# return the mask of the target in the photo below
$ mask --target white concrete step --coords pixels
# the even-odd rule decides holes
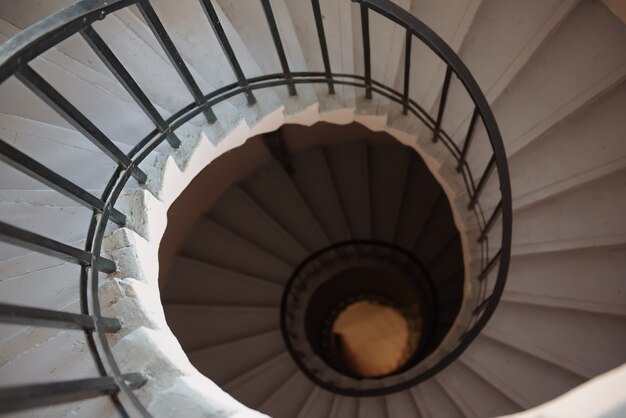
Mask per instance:
[[[0,328],[0,347],[2,351],[0,355],[0,369],[6,364],[8,364],[33,348],[44,343],[53,338],[64,330],[48,328],[37,328],[18,325],[11,325],[3,324]],[[69,308],[65,309],[74,308],[74,304],[70,304]],[[6,380],[7,384],[11,381],[7,378]]]
[[[455,51],[459,50],[471,27],[475,16],[483,0],[456,0],[444,3],[433,0],[413,0],[409,11],[433,30]],[[410,97],[422,106],[432,116],[437,116],[430,111],[439,96],[442,87],[445,73],[445,64],[427,47],[420,41],[414,39],[411,60],[411,71],[412,77],[410,87]],[[403,74],[401,69],[396,82],[396,88],[402,87]],[[419,73],[419,77],[414,76]]]
[[[521,413],[514,415],[515,418],[537,418],[542,416],[559,415],[576,415],[580,410],[590,416],[619,416],[624,409],[624,400],[620,391],[613,391],[613,387],[619,387],[623,381],[626,370],[626,366],[623,365],[592,380],[581,385],[577,388],[554,400]]]
[[[421,418],[429,418],[433,416],[426,407],[426,402],[423,396],[419,386],[415,386],[402,393],[408,394],[418,412],[419,413],[415,414]]]
[[[385,401],[385,397],[364,397],[358,399],[358,418],[368,418],[385,417],[387,414],[387,406]]]
[[[4,359],[0,368],[0,381],[2,386],[51,381],[56,381],[89,376],[97,376],[97,371],[82,331],[55,331],[44,335],[40,334],[35,344],[27,349],[25,346],[21,346],[22,351]],[[24,342],[24,338],[20,341],[10,340],[2,343],[2,348],[12,351],[12,345]],[[77,309],[75,304],[73,309]]]
[[[159,106],[163,117],[167,117],[193,101],[193,97],[170,62],[154,36],[140,19],[129,8],[115,13],[112,19],[106,19],[94,25],[95,29],[104,40],[153,103]],[[67,52],[83,62],[100,64],[99,60],[87,59],[87,52],[76,49]],[[204,75],[190,68],[195,81],[203,87],[208,87]]]
[[[435,379],[441,383],[445,391],[451,396],[453,400],[460,408],[466,416],[486,417],[498,416],[520,411],[520,407],[513,401],[507,397],[496,387],[492,384],[487,382],[471,370],[459,362],[456,362],[447,368],[441,373],[437,375]]]
[[[626,172],[622,170],[608,177],[599,180],[584,188],[577,189],[559,196],[540,205],[517,212],[516,220],[514,224],[514,246],[521,247],[530,247],[544,243],[559,242],[575,242],[582,239],[614,237],[618,237],[626,233],[626,227],[623,221],[623,214],[626,210],[626,185],[624,181]]]
[[[409,390],[406,390],[385,396],[385,400],[387,411],[387,417],[407,417],[426,418],[419,410]]]
[[[514,257],[510,267],[506,290],[503,296],[504,300],[532,305],[564,308],[579,311],[622,316],[626,316],[626,302],[622,294],[626,292],[621,274],[626,268],[626,251],[622,246],[613,248],[598,248]]]
[[[548,131],[519,152],[509,158],[509,169],[512,188],[514,192],[513,207],[517,211],[539,204],[543,201],[608,176],[626,167],[626,146],[620,134],[624,127],[625,122],[621,111],[626,105],[626,84],[621,82],[607,93],[554,128]],[[498,183],[495,176],[488,182],[481,199],[483,209],[492,210],[500,198]],[[527,170],[529,165],[533,166],[534,170]]]
[[[407,148],[395,146],[372,146],[370,154],[370,189],[372,204],[373,238],[384,241],[392,242],[396,233],[408,177],[409,167],[413,151]]]
[[[399,245],[405,248],[415,248],[417,244],[417,240],[425,225],[426,219],[433,209],[436,203],[439,186],[435,179],[431,176],[425,174],[429,173],[428,168],[420,158],[414,158],[407,176],[407,185],[403,194],[402,210],[399,221],[396,233],[395,242]]]
[[[510,159],[510,173],[515,194],[514,205],[516,209],[521,209],[554,195],[579,187],[619,170],[626,168],[626,146],[620,134],[626,126],[621,110],[626,106],[626,83],[622,82],[610,92],[593,103],[587,108],[576,114],[562,125],[551,130]],[[524,169],[531,161],[535,170]]]
[[[502,301],[495,314],[485,329],[485,335],[524,352],[554,364],[585,378],[590,378],[613,368],[623,362],[623,346],[626,340],[624,317],[571,310],[554,307],[547,307]],[[603,351],[596,350],[598,341],[602,341]],[[533,335],[532,339],[526,336]]]
[[[32,68],[96,125],[101,131],[113,140],[133,145],[154,129],[154,125],[132,101],[120,99],[120,95],[126,94],[120,86],[115,86],[116,82],[106,77],[55,49],[50,49],[31,63]],[[11,102],[3,101],[0,107],[0,112],[19,116],[62,127],[69,126],[54,111],[45,109],[46,105],[17,80],[3,84],[0,90],[4,97],[15,97]],[[17,28],[11,27],[7,22],[2,21],[0,40],[4,41],[10,36],[18,32]],[[111,115],[111,109],[116,109],[115,116]],[[117,90],[117,94],[110,93]]]
[[[111,160],[80,134],[73,130],[11,115],[0,114],[0,130],[2,139],[55,172],[61,175],[93,195],[99,198],[116,166]],[[0,220],[68,244],[85,238],[92,215],[91,210],[51,189],[42,183],[2,163],[0,167],[0,175],[2,182],[0,193]],[[26,249],[0,244],[0,260],[30,253]],[[126,153],[131,147],[122,143],[115,144]],[[129,187],[137,187],[133,179]],[[109,231],[114,226],[108,225]]]
[[[550,35],[563,21],[577,4],[578,0],[567,0],[531,1],[521,2],[514,0],[482,0],[458,54],[469,69],[490,103],[497,99],[514,77],[532,57],[535,52]],[[474,107],[465,90],[457,79],[453,78],[450,89],[443,121],[443,128],[458,141],[464,139]],[[489,60],[484,59],[486,50],[491,55]]]
[[[0,298],[2,302],[7,303],[46,308],[79,313],[78,301],[79,267],[60,260],[35,253],[26,252],[26,254],[0,261]],[[18,357],[24,352],[32,349],[59,334],[61,330],[20,325],[1,324],[0,329],[0,367]],[[73,243],[78,247],[84,246],[84,241]],[[18,251],[23,251],[16,247],[10,247]]]
[[[251,55],[263,74],[271,74],[283,72],[268,24],[261,2],[254,2],[244,7],[236,0],[218,0],[217,2],[234,28],[246,47],[245,51],[234,50],[236,55]],[[287,5],[288,1],[282,0],[275,0],[270,3],[281,41],[291,72],[301,71],[308,71],[308,67],[298,40],[295,27],[291,20]],[[317,94],[311,85],[301,84],[296,86],[297,97],[290,97],[286,86],[275,90],[287,108],[303,109],[317,102]]]
[[[358,418],[358,403],[359,399],[352,397],[348,397],[339,395],[335,395],[331,409],[329,413],[329,418]]]
[[[435,259],[429,261],[427,267],[436,285],[443,296],[442,301],[450,302],[455,299],[450,299],[456,292],[449,293],[443,289],[449,290],[459,284],[455,281],[460,275],[465,274],[465,271],[461,272],[458,263],[454,261],[463,258],[463,250],[461,242],[458,237],[453,237],[450,241],[445,244],[438,252]],[[428,259],[424,259],[425,263]]]
[[[192,97],[179,75],[175,71],[157,40],[143,21],[136,9],[119,11],[103,22],[98,22],[95,27],[140,86],[161,112],[164,117],[192,102]],[[114,83],[103,87],[134,104],[131,98],[123,91],[105,67],[84,42],[77,35],[58,46],[58,50],[79,63],[98,72]],[[232,103],[227,102],[217,105],[214,109],[220,120],[219,124],[226,130],[231,129],[241,117]],[[196,71],[188,60],[192,75],[202,90],[209,92],[227,83],[220,84],[205,71]],[[184,58],[188,59],[179,41],[175,28],[166,27]],[[8,14],[13,21],[20,22],[20,10],[26,6],[22,5],[16,9],[19,11]],[[171,10],[166,10],[158,15],[164,22],[172,17]],[[194,123],[203,123],[203,117],[199,116],[194,119]],[[204,24],[210,29],[205,19]]]
[[[0,113],[0,138],[14,147],[86,190],[103,190],[117,165],[81,134],[70,128],[64,128],[34,120],[8,114]],[[4,163],[0,165],[0,175],[2,179],[1,190],[49,190],[49,188],[38,181],[18,172]],[[118,142],[114,142],[123,152],[127,152],[131,149],[130,145]]]
[[[436,379],[429,379],[418,386],[414,387],[409,390],[418,408],[421,404],[420,412],[422,416],[435,418],[438,417],[449,417],[454,418],[465,417],[465,411],[461,411],[457,405]]]
[[[45,191],[0,191],[0,220],[26,230],[31,231],[55,240],[75,246],[75,243],[82,244],[87,232],[93,213],[77,203],[53,191]],[[28,254],[31,250],[4,243],[0,243],[0,261]]]
[[[327,157],[322,148],[313,148],[293,155],[293,163],[295,168],[292,179],[298,190],[331,242],[350,240],[350,232],[346,214],[339,196],[333,175],[329,166]]]
[[[69,263],[65,263],[58,266],[40,270],[0,281],[0,302],[5,303],[37,307],[45,309],[66,310],[79,298],[78,290],[80,267]],[[0,340],[4,339],[2,334]]]
[[[256,245],[280,256],[281,259],[288,260],[290,264],[297,264],[308,255],[308,251],[292,235],[249,194],[240,187],[233,187],[225,193],[211,210],[210,217],[215,221],[242,236]]]
[[[320,0],[320,7],[323,21],[332,73],[340,73],[355,74],[355,65],[353,49],[353,17],[352,10],[354,6],[346,2],[338,2],[330,0]],[[303,5],[296,2],[285,1],[300,46],[302,51],[306,66],[311,71],[324,71],[321,51],[318,38],[312,34],[317,35],[312,7],[308,5]],[[327,95],[328,89],[326,85],[321,85],[315,89],[320,100],[320,111],[334,110],[340,108],[354,108],[356,104],[357,91],[354,87],[337,85],[335,89],[337,94],[332,96]]]
[[[538,358],[507,346],[491,339],[479,337],[463,355],[460,361],[484,379],[494,385],[508,397],[513,400],[524,409],[546,402],[557,397],[582,383],[583,379],[577,375]],[[531,385],[523,384],[530,381],[535,383]]]
[[[72,0],[52,0],[42,3],[35,1],[21,1],[9,0],[0,5],[0,15],[4,18],[0,21],[0,25],[4,24],[7,27],[23,30],[52,14],[74,3]],[[101,74],[104,77],[110,79],[111,82],[100,86],[106,89],[105,86],[113,88],[109,91],[114,94],[119,93],[118,96],[122,99],[132,102],[131,98],[123,92],[122,86],[117,86],[113,76],[100,61],[95,54],[92,53],[80,36],[75,36],[70,37],[54,48],[59,52],[76,60],[76,63],[90,68]],[[81,65],[75,65],[72,69],[80,71]]]
[[[170,271],[170,277],[166,282],[166,286],[162,295],[162,300],[167,303],[215,304],[263,306],[279,306],[282,287],[275,283],[212,265],[203,261],[180,255],[175,258]]]
[[[258,410],[265,413],[270,416],[276,418],[292,418],[297,416],[300,410],[315,386],[298,368],[276,391],[259,406]]]
[[[459,51],[470,29],[475,16],[483,0],[456,0],[449,2],[440,2],[432,0],[413,0],[408,10],[437,33],[454,51]],[[414,38],[412,44],[409,96],[419,104],[431,117],[436,118],[439,100],[445,76],[446,67],[441,59],[419,40]],[[407,117],[403,115],[399,106],[391,106],[388,118],[389,122],[401,127],[403,131],[416,133],[420,141],[431,142],[432,134],[423,123],[413,116]],[[394,86],[399,91],[403,91],[404,69],[404,54],[402,54]]]
[[[241,186],[261,206],[269,213],[303,246],[309,251],[320,249],[330,244],[329,240],[321,226],[288,175],[278,163],[273,163],[261,169],[244,181]]]
[[[508,86],[506,90],[493,104],[493,109],[501,131],[508,155],[512,156],[558,123],[562,121],[616,84],[626,76],[626,53],[623,46],[626,41],[626,26],[601,3],[590,1],[581,1],[563,23],[538,50]],[[479,125],[469,159],[472,167],[476,169],[484,167],[490,154],[486,152],[487,141],[483,129]],[[581,57],[593,57],[593,59],[581,59]]]
[[[166,315],[169,326],[175,330],[177,339],[185,350],[198,350],[275,329],[278,318],[278,309],[271,307],[198,305],[188,304],[171,304],[165,304]],[[200,333],[193,327],[188,327],[189,323],[204,323],[204,332]]]
[[[316,386],[311,392],[298,413],[296,418],[311,418],[325,416],[329,416],[329,415],[335,395]]]
[[[207,80],[205,85],[199,84],[203,91],[208,92],[237,81],[212,29],[199,1],[186,1],[175,4],[162,0],[158,0],[151,3],[180,53],[187,63]],[[263,89],[253,93],[258,96],[256,105],[248,108],[244,95],[238,95],[228,101],[221,114],[227,121],[224,126],[232,126],[243,115],[249,124],[253,124],[282,105],[276,90],[270,89]],[[222,26],[228,38],[246,77],[252,77],[264,74],[229,18],[217,2],[212,2]],[[139,11],[134,13],[139,16]]]
[[[183,254],[206,261],[212,264],[256,277],[279,283],[284,283],[290,275],[294,266],[239,236],[207,218],[201,218],[199,222],[194,226],[183,247]]]
[[[398,76],[399,72],[403,72],[404,64],[404,50],[405,30],[388,19],[376,13],[368,12],[370,44],[370,62],[372,79],[380,82],[387,86],[393,86]],[[389,99],[380,95],[374,94],[372,100],[365,100],[365,89],[357,89],[357,113],[380,116],[384,119],[391,108]],[[357,74],[364,74],[365,72],[362,36],[361,13],[360,8],[355,4],[352,8],[352,14],[354,47],[354,65]],[[412,0],[393,0],[397,5],[407,10],[411,7]]]
[[[257,334],[253,334],[236,340],[186,352],[190,360],[195,367],[202,373],[210,376],[213,381],[220,385],[232,380],[284,351],[284,345],[280,331],[275,329]],[[238,358],[236,364],[232,363],[233,358]]]
[[[458,233],[455,225],[450,221],[453,216],[448,202],[444,195],[437,200],[432,212],[427,217],[426,224],[417,237],[416,244],[413,248],[413,252],[421,261],[427,265],[434,261],[436,257],[445,251],[446,247],[450,242]]]
[[[239,401],[245,405],[257,409],[264,401],[269,399],[275,391],[279,389],[285,381],[299,371],[288,352],[284,351],[282,353],[268,361],[264,362],[249,370],[232,380],[225,383],[222,387]]]
[[[623,198],[624,194],[624,180],[626,171],[620,170],[588,184],[584,187],[573,189],[516,212],[513,227],[512,255],[518,256],[596,247],[607,247],[623,245],[626,239],[622,216],[626,203]],[[490,249],[495,250],[500,241],[500,225],[496,224],[489,235]]]
[[[83,401],[79,401],[47,407],[38,408],[20,413],[14,414],[15,418],[44,418],[67,417],[83,417],[96,416],[104,418],[115,418],[118,411],[111,407],[111,400],[106,397],[98,397]]]
[[[372,219],[371,214],[369,154],[367,146],[363,141],[337,145],[327,154],[328,160],[342,205],[345,210],[351,233],[352,239],[368,239],[372,237]]]

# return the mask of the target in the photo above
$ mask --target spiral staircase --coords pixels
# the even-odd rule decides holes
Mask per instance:
[[[626,220],[626,119],[626,25],[619,19],[619,2],[588,0],[366,0],[350,1],[231,0],[6,1],[0,2],[0,283],[0,412],[26,417],[117,416],[431,417],[544,416],[623,416],[626,350]],[[414,293],[423,323],[416,350],[403,366],[379,378],[363,378],[346,373],[324,344],[326,310],[317,315],[314,310],[336,296],[334,275],[349,266],[388,272],[388,299]],[[362,280],[344,280],[349,290],[329,312],[386,290],[365,275]]]

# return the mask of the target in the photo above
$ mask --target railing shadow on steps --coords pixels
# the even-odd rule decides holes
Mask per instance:
[[[140,373],[123,374],[118,366],[105,335],[119,331],[122,325],[117,318],[102,317],[98,292],[100,272],[109,273],[116,271],[116,263],[101,256],[103,238],[108,222],[125,225],[125,215],[113,208],[131,175],[141,184],[148,178],[138,165],[164,140],[175,148],[181,143],[175,131],[196,116],[203,114],[210,125],[218,120],[212,109],[216,104],[238,95],[244,95],[250,107],[256,103],[255,91],[285,85],[291,97],[298,94],[297,86],[303,84],[326,84],[329,96],[335,94],[335,85],[353,86],[365,90],[365,98],[370,101],[375,93],[402,106],[402,114],[416,117],[433,132],[432,142],[440,141],[456,161],[458,174],[462,176],[469,200],[468,208],[473,210],[480,230],[481,270],[478,278],[483,286],[469,327],[446,356],[411,382],[415,384],[436,374],[455,360],[480,332],[494,312],[504,288],[510,259],[512,218],[511,194],[506,155],[496,121],[488,103],[468,69],[450,47],[425,24],[389,0],[356,0],[361,14],[364,74],[333,73],[319,0],[303,0],[303,7],[312,6],[311,19],[315,20],[316,33],[323,62],[323,71],[292,72],[280,37],[270,0],[260,0],[282,72],[250,78],[246,77],[210,0],[200,0],[210,25],[229,63],[237,81],[208,93],[202,92],[148,0],[82,0],[42,20],[0,45],[0,85],[13,75],[18,79],[114,162],[117,166],[101,196],[97,197],[46,167],[0,138],[0,160],[94,212],[87,232],[85,248],[81,250],[30,231],[0,221],[0,241],[81,265],[78,289],[81,314],[0,303],[0,322],[37,327],[51,327],[83,330],[100,376],[76,380],[4,387],[0,389],[0,413],[81,400],[99,396],[109,396],[122,416],[128,416],[131,409],[142,416],[151,416],[146,408],[132,392],[147,381]],[[34,59],[74,34],[80,34],[156,127],[128,153],[124,153],[93,123],[28,64]],[[164,119],[92,25],[114,12],[131,6],[137,7],[193,98],[192,102]],[[398,91],[372,79],[369,17],[371,12],[381,15],[405,30],[403,91]],[[412,43],[415,39],[422,42],[446,64],[446,71],[436,118],[431,117],[409,94]],[[475,106],[468,131],[462,146],[458,146],[442,128],[451,76],[458,77]],[[484,171],[475,176],[467,162],[475,125],[481,119],[489,138],[492,155]],[[480,204],[481,193],[495,168],[501,200],[487,217]],[[501,241],[495,254],[489,256],[488,233],[499,220],[501,224]],[[492,286],[487,286],[488,275],[498,265],[498,271]]]

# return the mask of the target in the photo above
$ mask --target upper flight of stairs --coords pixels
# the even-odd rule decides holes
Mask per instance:
[[[276,327],[280,283],[263,280],[255,269],[233,272],[223,266],[211,266],[180,256],[169,270],[186,276],[203,269],[211,290],[223,278],[232,286],[193,301],[210,307],[193,308],[209,317],[198,344],[180,340],[194,365],[247,404],[278,417],[488,417],[527,409],[552,399],[626,361],[626,286],[622,276],[626,268],[626,117],[626,26],[598,0],[397,0],[398,4],[417,16],[448,42],[470,69],[492,106],[506,147],[513,194],[514,219],[513,250],[506,290],[492,321],[455,364],[421,385],[383,398],[347,398],[316,388],[291,364]],[[442,147],[433,146],[423,125],[402,115],[400,108],[375,95],[372,103],[364,99],[362,90],[340,85],[335,96],[328,96],[326,86],[301,84],[296,99],[288,96],[286,87],[258,91],[258,105],[248,108],[242,95],[216,106],[219,123],[210,126],[199,116],[177,132],[184,145],[173,153],[165,143],[142,166],[152,177],[145,187],[129,181],[128,196],[139,196],[161,215],[136,211],[124,233],[143,237],[156,250],[165,210],[175,195],[163,179],[194,176],[194,152],[221,154],[227,149],[222,140],[245,123],[253,128],[269,114],[293,117],[319,103],[313,118],[343,123],[355,120],[373,128],[405,131],[420,136],[412,143],[440,162],[443,176],[455,169]],[[14,78],[0,86],[0,137],[96,195],[102,192],[114,165]],[[65,94],[125,152],[154,127],[79,36],[74,36],[36,59],[32,66]],[[215,230],[260,241],[245,244],[263,248],[267,237],[283,236],[272,267],[287,275],[302,256],[359,228],[348,216],[339,225],[330,213],[325,218],[313,200],[326,190],[310,178],[299,178],[300,169],[293,179],[319,224],[285,224],[279,213],[256,208],[263,194],[251,197],[253,186],[229,197],[247,202],[234,205],[239,210],[250,209],[261,220],[251,232],[229,210],[211,213]],[[96,373],[80,332],[0,325],[0,385],[78,378]],[[192,100],[138,12],[125,9],[95,25],[163,115],[168,116]],[[0,163],[0,220],[82,248],[91,212]],[[0,301],[77,312],[78,267],[13,246],[0,244]],[[151,1],[204,92],[235,81],[197,0]],[[215,0],[215,5],[247,77],[278,71],[277,60],[266,52],[269,36],[259,3],[241,8],[241,0]],[[321,62],[308,1],[272,0],[292,71],[320,70]],[[321,0],[334,72],[363,73],[358,8],[349,1]],[[399,89],[402,83],[404,32],[377,17],[371,18],[373,78]],[[411,97],[435,114],[445,69],[426,48],[413,45]],[[9,0],[0,2],[0,42],[72,2],[67,0]],[[443,127],[459,144],[463,139],[473,108],[453,80]],[[34,410],[15,415],[44,417],[115,415],[107,398]],[[485,131],[479,126],[467,161],[479,173],[489,157]],[[483,196],[486,214],[499,200],[498,183],[492,177]],[[215,328],[224,316],[243,323],[236,331]],[[388,237],[391,230],[382,220],[366,233]],[[243,358],[237,370],[216,361],[220,356]],[[254,298],[234,288],[238,282],[255,287]],[[408,226],[393,232],[399,241],[411,239]],[[126,277],[155,284],[158,271],[154,266],[151,277]],[[121,202],[120,211],[136,209],[131,198]],[[163,293],[165,302],[192,298]],[[473,219],[462,219],[472,235]],[[163,327],[156,316],[154,328]]]

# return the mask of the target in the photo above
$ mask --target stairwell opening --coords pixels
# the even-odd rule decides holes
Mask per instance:
[[[340,373],[357,379],[366,378],[378,378],[394,374],[404,369],[419,357],[416,353],[423,348],[425,341],[430,337],[434,318],[433,294],[426,283],[413,283],[420,278],[377,256],[357,250],[363,260],[350,260],[351,267],[331,273],[331,277],[316,289],[307,304],[305,316],[306,337],[313,349],[327,364]],[[379,253],[385,251],[385,257],[390,254],[387,248],[378,248]],[[355,244],[345,244],[345,248]]]
[[[411,328],[408,322],[412,319],[408,318],[394,306],[371,300],[361,300],[352,303],[343,309],[332,324],[332,338],[330,343],[334,343],[342,361],[351,372],[360,377],[381,377],[394,372],[405,364],[415,349],[415,341],[419,339],[420,327]],[[419,324],[419,318],[415,319],[414,323]]]
[[[278,361],[293,364],[312,381],[327,390],[360,397],[362,382],[370,382],[387,394],[407,386],[390,381],[418,369],[422,361],[439,349],[461,310],[466,282],[462,242],[446,194],[418,153],[385,133],[371,131],[359,124],[341,125],[319,123],[312,126],[284,125],[279,131],[251,138],[243,145],[221,155],[202,171],[171,206],[168,212],[168,224],[159,250],[161,299],[168,324],[196,368],[245,404],[249,388],[238,383],[253,371]],[[340,315],[356,308],[377,311],[392,321],[381,321],[387,337],[379,340],[385,345],[395,338],[395,359],[383,370],[377,366],[386,356],[371,338],[364,345],[369,347],[355,364],[355,356],[346,355],[347,341],[339,341]]]

